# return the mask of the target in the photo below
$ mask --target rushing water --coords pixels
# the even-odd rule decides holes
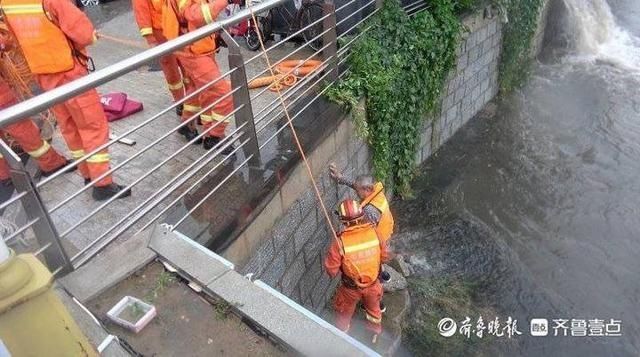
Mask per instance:
[[[475,119],[445,145],[434,159],[427,162],[415,184],[416,199],[399,203],[396,207],[399,231],[396,240],[398,250],[408,256],[420,276],[459,276],[479,283],[482,303],[492,307],[503,320],[508,316],[518,319],[518,328],[524,334],[514,337],[516,344],[496,344],[499,354],[565,356],[640,356],[640,0],[561,0],[564,4],[563,23],[568,46],[561,51],[562,55],[536,65],[535,75],[526,87],[499,105],[495,114]],[[530,318],[548,318],[551,329],[553,318],[622,320],[622,337],[553,337],[533,337],[528,334]],[[465,316],[450,316],[461,321]]]

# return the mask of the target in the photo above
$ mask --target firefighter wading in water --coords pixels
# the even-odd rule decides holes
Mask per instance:
[[[358,302],[362,300],[366,316],[366,327],[372,334],[372,342],[376,344],[378,335],[382,332],[381,322],[382,316],[380,305],[383,294],[383,289],[379,277],[382,262],[388,260],[386,246],[378,236],[374,227],[365,217],[359,203],[353,200],[345,200],[340,205],[337,212],[344,227],[343,231],[338,234],[338,241],[334,240],[329,249],[325,262],[325,267],[329,276],[334,277],[341,271],[342,282],[337,290],[334,302],[334,307],[336,314],[335,324],[341,330],[347,332]]]
[[[87,16],[68,0],[1,0],[0,7],[10,30],[20,46],[30,69],[42,89],[48,91],[85,76],[90,59],[87,55],[86,48],[97,40],[94,28]],[[108,141],[109,133],[108,123],[96,90],[91,89],[71,99],[53,106],[52,110],[56,117],[62,134],[72,154],[73,158],[77,159],[94,150]],[[109,170],[110,157],[107,148],[92,155],[84,162],[77,165],[87,185]],[[119,198],[130,196],[131,190],[122,191],[125,187],[113,183],[111,173],[96,182],[92,194],[95,200],[105,200],[121,192]]]
[[[199,40],[175,53],[180,67],[184,72],[186,90],[188,94],[215,81],[216,82],[200,93],[195,100],[185,102],[183,115],[190,116],[196,112],[218,102],[199,116],[204,128],[207,132],[203,145],[206,150],[211,149],[225,137],[225,130],[230,118],[224,118],[233,111],[232,95],[227,95],[231,90],[231,85],[228,79],[219,79],[221,74],[215,58],[216,46],[216,34]],[[213,0],[209,2],[204,0],[163,0],[162,19],[162,29],[164,37],[170,40],[215,21],[219,14],[231,1],[223,0]],[[230,145],[221,152],[224,154],[230,154],[234,148]],[[226,95],[225,99],[220,99]]]

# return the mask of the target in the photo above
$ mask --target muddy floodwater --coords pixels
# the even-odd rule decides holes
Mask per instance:
[[[464,279],[475,284],[477,314],[470,316],[474,328],[483,306],[490,308],[496,316],[483,316],[485,322],[497,316],[504,322],[509,316],[518,321],[518,330],[523,334],[513,336],[510,343],[502,343],[507,337],[494,338],[488,350],[504,355],[553,356],[640,356],[640,40],[640,0],[561,0],[564,10],[561,21],[565,30],[562,48],[552,48],[551,55],[535,66],[533,78],[524,88],[473,120],[450,140],[431,160],[421,167],[421,175],[414,184],[416,198],[395,204],[399,235],[395,237],[397,250],[407,256],[421,278],[443,277]],[[529,321],[533,318],[548,319],[548,336],[531,337]],[[567,337],[563,328],[553,329],[555,319],[567,319]],[[588,320],[604,320],[604,329],[598,330],[599,323]],[[449,316],[459,323],[467,316]],[[467,338],[458,334],[450,338]]]

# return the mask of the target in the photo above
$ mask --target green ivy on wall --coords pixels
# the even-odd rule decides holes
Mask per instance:
[[[385,0],[384,5],[362,28],[370,28],[353,45],[347,61],[349,68],[348,75],[327,91],[327,97],[353,111],[357,131],[366,138],[373,152],[373,164],[375,176],[388,184],[393,183],[397,193],[404,197],[410,194],[410,183],[415,173],[415,156],[424,120],[437,109],[443,85],[448,73],[455,65],[457,47],[462,26],[455,14],[455,4],[450,0],[430,0],[430,8],[411,17],[404,12],[397,0]],[[358,108],[359,98],[365,98],[364,108]]]
[[[532,41],[536,31],[538,18],[543,4],[543,0],[495,0],[500,9],[505,13],[507,20],[503,27],[503,42],[501,58],[499,70],[500,86],[500,90],[502,94],[506,94],[523,85],[529,77],[532,59],[531,52]]]

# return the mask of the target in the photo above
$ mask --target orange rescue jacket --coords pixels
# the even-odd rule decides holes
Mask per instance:
[[[361,207],[364,207],[369,204],[373,205],[381,214],[380,220],[376,228],[378,235],[384,244],[390,239],[393,232],[394,224],[394,220],[387,201],[382,183],[379,182],[375,184],[373,193],[364,199],[361,203]]]
[[[344,276],[351,280],[356,285],[361,288],[368,287],[375,283],[378,278],[380,270],[382,250],[380,240],[375,230],[371,224],[369,223],[346,228],[341,234],[339,238],[341,242],[343,258],[341,268]]]
[[[214,0],[211,2],[204,0],[165,0],[162,15],[162,25],[163,35],[169,40],[173,39],[183,34],[193,31],[198,28],[211,23],[216,19],[219,14],[227,5],[227,0]],[[215,34],[197,41],[187,47],[187,51],[196,54],[208,54],[214,52],[216,48]]]
[[[21,48],[32,73],[39,74],[46,74],[64,72],[73,68],[74,64],[72,49],[67,38],[60,28],[53,23],[44,9],[42,0],[3,0],[0,6],[10,29]]]

